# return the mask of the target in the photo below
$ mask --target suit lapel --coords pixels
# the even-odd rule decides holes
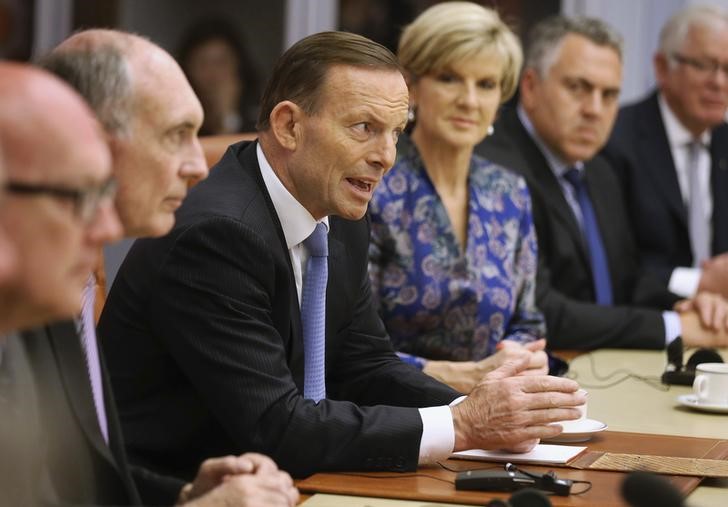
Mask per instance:
[[[109,447],[106,443],[100,430],[84,353],[73,320],[47,326],[49,340],[59,368],[59,372],[72,409],[85,435],[96,449],[113,467],[117,468],[115,459],[112,455]]]
[[[335,287],[333,280],[343,280],[349,278],[351,273],[347,269],[346,249],[344,244],[336,237],[338,221],[343,219],[336,217],[330,217],[330,228],[328,239],[328,247],[329,251],[328,260],[328,274],[326,312],[326,319],[325,336],[327,372],[328,368],[329,360],[334,357],[334,350],[336,342],[335,338],[337,333],[336,322],[340,322],[340,307],[337,300],[331,302],[330,298],[342,298],[341,294]]]
[[[640,139],[637,143],[639,156],[637,170],[649,172],[651,181],[663,196],[670,208],[682,224],[687,228],[687,211],[683,202],[674,161],[659,108],[657,94],[654,94],[645,105],[644,111],[639,115],[640,121]]]
[[[507,131],[513,134],[514,146],[517,146],[525,162],[526,176],[531,178],[543,191],[542,198],[548,209],[547,213],[563,223],[573,241],[578,247],[582,259],[588,267],[588,256],[584,239],[577,221],[572,210],[564,197],[561,186],[551,170],[544,155],[528,133],[518,117],[514,109],[510,114],[503,116],[507,126]]]
[[[123,437],[118,415],[109,377],[104,358],[102,349],[99,347],[99,356],[106,410],[109,440],[109,447],[112,453],[115,458],[113,462],[116,466],[118,472],[134,505],[142,505],[136,485],[132,479],[126,454]]]
[[[587,189],[592,202],[600,234],[607,258],[607,262],[612,283],[612,287],[617,287],[619,283],[617,275],[620,267],[617,259],[621,258],[621,252],[624,247],[619,238],[625,232],[614,227],[614,216],[615,211],[614,198],[607,189],[612,187],[604,177],[604,173],[597,171],[598,167],[591,161],[585,164],[585,170]]]
[[[279,251],[285,259],[288,270],[289,283],[295,288],[295,279],[285,237],[281,223],[266,187],[258,163],[256,150],[257,142],[252,142],[239,153],[239,161],[244,170],[248,170],[262,195],[269,214],[274,224],[274,230],[265,239],[271,246],[272,251]],[[296,291],[292,290],[289,303],[290,315],[290,333],[287,344],[288,362],[296,383],[302,391],[303,387],[303,337],[299,303]],[[300,376],[295,372],[301,372]]]
[[[713,200],[712,226],[713,230],[712,252],[714,255],[728,251],[728,134],[728,126],[724,123],[712,131],[710,152],[712,164],[711,169],[711,185]]]

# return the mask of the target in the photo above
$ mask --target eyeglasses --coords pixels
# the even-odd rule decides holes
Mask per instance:
[[[704,75],[704,76],[713,75],[719,70],[728,78],[728,62],[720,63],[719,61],[712,59],[699,59],[691,57],[678,53],[672,53],[671,58],[678,63],[692,67],[697,72]]]
[[[110,178],[100,185],[81,189],[75,189],[59,186],[13,182],[8,182],[3,186],[9,193],[28,196],[47,195],[57,198],[72,201],[75,216],[84,223],[90,223],[96,215],[100,206],[104,200],[111,199],[116,195],[117,185],[115,178]]]

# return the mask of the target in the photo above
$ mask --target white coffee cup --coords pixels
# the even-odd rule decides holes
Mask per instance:
[[[728,364],[724,363],[701,363],[696,366],[696,374],[693,386],[694,390],[699,402],[707,405],[728,406]]]
[[[580,405],[573,408],[575,408],[579,410],[580,414],[579,421],[582,420],[586,419],[587,415],[587,400],[583,405]],[[579,389],[576,393],[584,395],[586,397],[588,397],[588,393],[587,391],[583,389]]]
[[[587,418],[587,401],[583,404],[578,406],[572,407],[580,411],[580,416],[577,420],[572,420],[562,421],[558,423],[563,426],[565,432],[571,431],[581,426],[581,422]],[[588,392],[583,389],[579,389],[577,392],[584,395],[585,397],[588,396]]]

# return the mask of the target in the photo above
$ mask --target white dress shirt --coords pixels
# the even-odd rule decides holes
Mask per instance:
[[[298,297],[299,306],[308,254],[302,242],[312,233],[318,223],[304,206],[300,204],[284,186],[268,162],[259,143],[256,148],[258,161],[263,179],[281,224],[292,264]],[[449,457],[454,448],[454,426],[450,406],[419,408],[423,426],[419,454],[419,464],[431,463]],[[328,216],[321,220],[329,231]],[[457,404],[465,398],[461,396],[451,404]]]
[[[690,191],[688,169],[688,147],[696,138],[683,126],[669,107],[661,94],[658,97],[658,103],[676,171],[683,202],[688,208]],[[710,184],[711,160],[709,149],[712,133],[708,130],[702,134],[698,140],[701,146],[699,150],[696,169],[698,173],[699,192],[703,200],[703,208],[706,214],[705,219],[709,224],[712,216],[713,200]],[[702,271],[699,267],[677,267],[672,272],[669,283],[669,289],[676,294],[686,297],[693,297],[697,291]],[[713,230],[708,226],[709,231]]]

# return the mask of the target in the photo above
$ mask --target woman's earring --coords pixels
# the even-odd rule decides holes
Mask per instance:
[[[488,127],[487,131],[487,135],[493,135],[494,132],[494,128],[492,124]]]
[[[409,123],[411,123],[415,121],[416,115],[415,110],[415,106],[410,106],[408,110],[407,119]]]

